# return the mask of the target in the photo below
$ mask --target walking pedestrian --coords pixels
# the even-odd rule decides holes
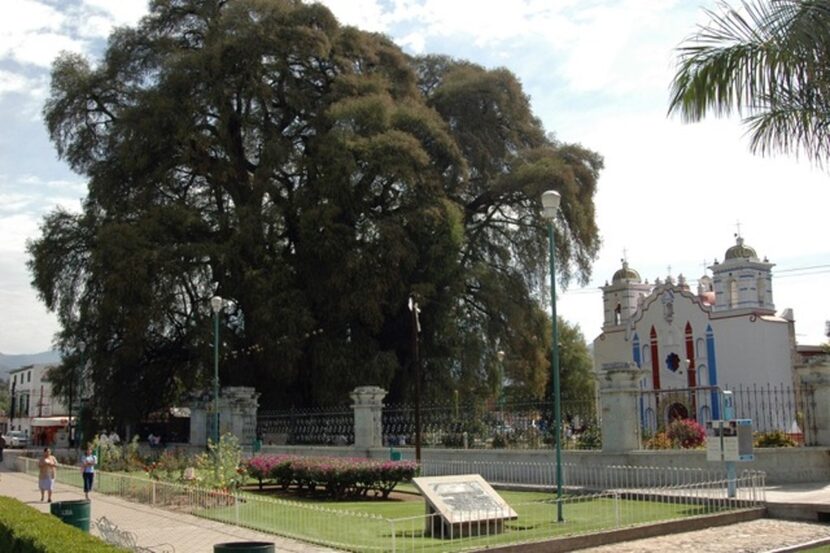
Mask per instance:
[[[51,453],[50,448],[46,447],[43,452],[38,464],[39,468],[39,488],[41,496],[41,502],[44,501],[44,495],[48,493],[48,502],[52,502],[52,496],[56,474],[57,459]]]
[[[85,454],[81,459],[81,470],[83,479],[85,499],[89,499],[89,493],[92,489],[94,477],[95,467],[97,463],[97,456],[93,454],[92,449],[88,447],[86,450]]]

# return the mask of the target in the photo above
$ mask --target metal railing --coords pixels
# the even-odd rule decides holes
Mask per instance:
[[[644,430],[652,433],[678,418],[685,419],[692,418],[703,424],[709,421],[723,418],[722,391],[729,390],[733,393],[734,418],[752,419],[754,431],[763,433],[777,431],[790,435],[798,444],[815,445],[817,431],[815,414],[816,406],[814,395],[809,387],[794,387],[788,384],[755,384],[751,386],[705,386],[693,388],[642,391],[640,395],[639,407],[641,424]]]
[[[551,401],[515,400],[487,404],[449,403],[423,405],[420,410],[423,447],[469,448],[547,448],[553,445],[552,423],[553,418]],[[349,406],[329,408],[259,412],[257,419],[258,428],[266,444],[287,445],[348,445],[354,443],[354,414]],[[392,404],[382,407],[382,438],[385,446],[399,446],[415,444],[415,407],[408,404]],[[597,408],[595,401],[564,401],[562,405],[563,423],[563,443],[566,448],[584,447],[578,438],[585,433],[596,430]]]
[[[485,516],[472,517],[476,522],[448,524],[434,513],[392,518],[340,508],[275,498],[247,492],[208,489],[196,486],[156,481],[127,474],[97,471],[95,493],[111,495],[130,501],[344,550],[360,552],[459,551],[480,549],[491,546],[535,542],[681,518],[758,507],[764,500],[764,473],[746,470],[736,481],[737,498],[727,498],[727,481],[719,471],[652,467],[606,466],[580,471],[579,467],[569,467],[566,475],[569,479],[568,494],[561,500],[566,522],[556,521],[556,498],[544,488],[551,487],[550,480],[541,479],[523,493],[502,488],[501,494],[519,517],[512,520],[507,512],[488,511]],[[459,463],[428,463],[423,472],[430,475],[478,472],[497,486],[505,484],[534,484],[534,477],[550,470],[549,464]],[[57,470],[58,482],[80,487],[82,483],[78,467],[60,465]],[[31,474],[37,474],[37,459],[18,458],[18,469]],[[596,494],[588,490],[606,488]],[[411,500],[422,501],[413,494]]]
[[[260,411],[257,416],[257,426],[266,443],[273,443],[281,445],[349,445],[354,443],[354,414],[349,405],[329,408],[293,410],[285,411]]]
[[[693,487],[708,482],[719,482],[727,477],[725,468],[697,468],[594,464],[566,462],[562,464],[563,486],[566,491],[572,493],[590,493],[614,490],[653,488],[657,489]],[[427,459],[421,465],[420,476],[441,476],[465,474],[479,474],[492,485],[500,488],[552,491],[556,486],[554,462],[519,462],[439,460]],[[763,501],[763,487],[759,490],[753,485],[748,492],[753,500]],[[765,473],[758,471],[744,471],[744,477],[764,481]]]

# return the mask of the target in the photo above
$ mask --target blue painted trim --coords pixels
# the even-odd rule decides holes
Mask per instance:
[[[714,334],[711,325],[707,325],[706,333],[707,359],[709,374],[709,380],[708,384],[713,387],[717,387],[717,371],[715,351],[715,345]],[[712,420],[720,420],[720,403],[717,391],[713,389],[711,392]]]
[[[637,333],[634,333],[632,343],[633,359],[638,368],[641,368],[641,360],[640,343],[639,338]]]

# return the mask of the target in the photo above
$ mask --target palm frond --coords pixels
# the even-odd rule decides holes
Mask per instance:
[[[830,158],[830,106],[825,95],[817,90],[809,89],[796,96],[788,92],[780,94],[773,107],[746,118],[744,122],[751,140],[750,145],[752,152],[763,155],[778,153],[786,153],[798,156],[803,154],[812,162],[823,167]]]
[[[698,121],[710,113],[721,116],[737,113],[746,119],[752,139],[752,150],[763,154],[775,151],[808,153],[811,160],[819,162],[828,155],[824,132],[830,86],[830,0],[746,0],[737,10],[722,2],[718,11],[707,11],[710,21],[678,47],[678,68],[671,85],[669,113],[679,113],[685,121]]]

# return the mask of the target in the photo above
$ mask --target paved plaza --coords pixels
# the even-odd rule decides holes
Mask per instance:
[[[295,553],[334,551],[323,547],[210,521],[190,515],[176,513],[92,492],[91,517],[93,521],[103,516],[120,528],[136,535],[138,545],[145,547],[173,545],[175,553],[211,553],[214,544],[237,541],[262,541],[275,542],[277,551]],[[801,545],[830,543],[830,524],[771,519],[761,519],[721,527],[632,541],[581,550],[590,553],[662,553],[666,551],[705,553],[750,553],[795,551]],[[830,512],[830,484],[795,484],[788,486],[769,487],[766,492],[768,503],[811,506],[817,510]],[[49,512],[49,504],[40,502],[35,476],[0,469],[0,494],[15,498],[43,512]],[[57,483],[53,501],[81,499],[83,494],[76,488]],[[93,524],[92,534],[97,534]]]

